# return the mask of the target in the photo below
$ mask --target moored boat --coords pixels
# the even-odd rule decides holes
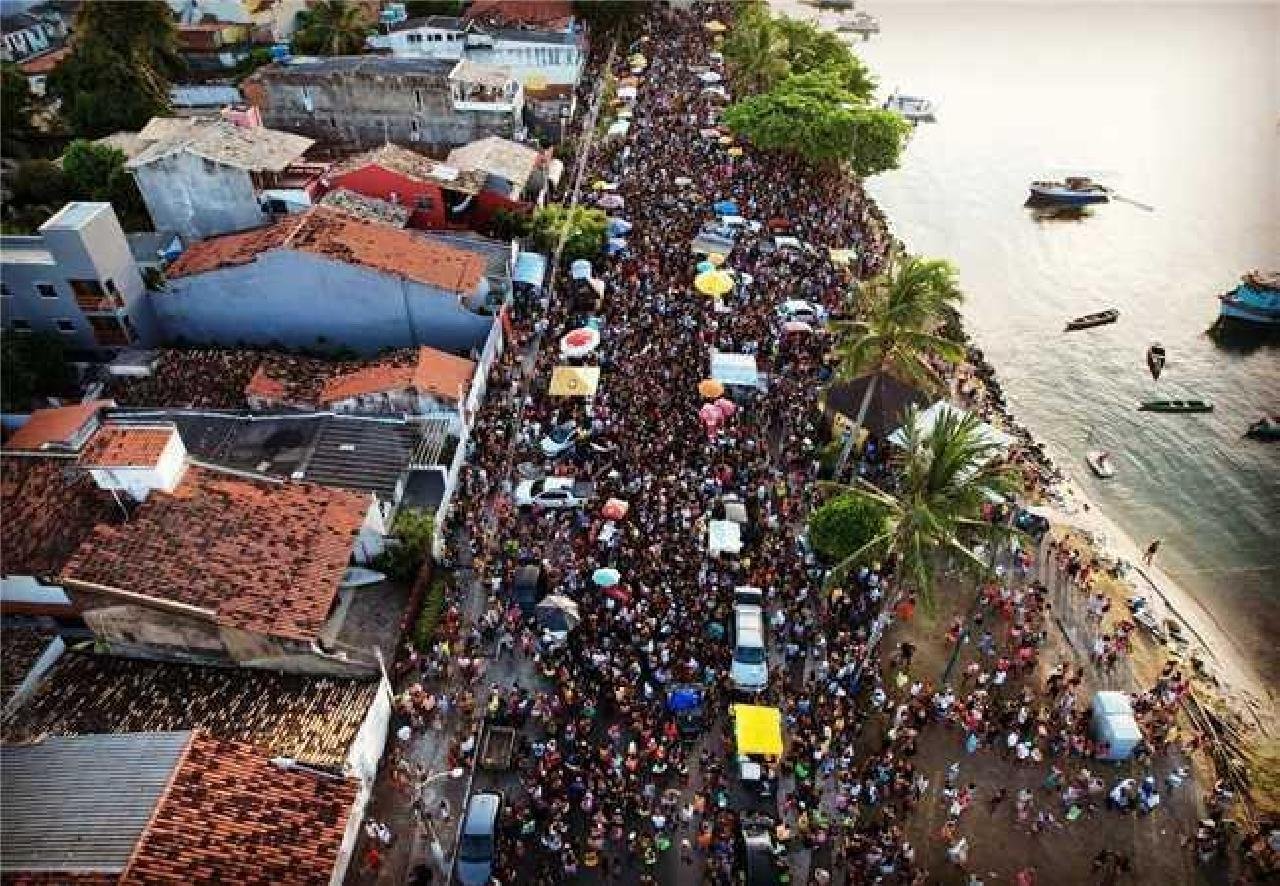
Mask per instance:
[[[1120,312],[1116,309],[1107,309],[1107,310],[1075,318],[1066,324],[1065,331],[1074,331],[1114,323],[1118,318]]]
[[[915,123],[927,122],[929,123],[936,122],[936,104],[930,100],[926,98],[895,93],[884,102],[884,109],[896,112],[909,121]]]
[[[1242,276],[1240,284],[1232,290],[1220,296],[1219,319],[1238,322],[1275,329],[1280,328],[1280,272],[1265,273],[1258,271],[1252,271]]]
[[[1142,401],[1139,407],[1139,411],[1166,413],[1205,413],[1212,412],[1214,407],[1211,403],[1200,399],[1152,399]]]
[[[1112,478],[1116,473],[1114,464],[1108,452],[1104,450],[1092,450],[1086,453],[1086,460],[1090,467],[1097,476],[1104,479]]]
[[[1249,438],[1266,441],[1275,441],[1280,440],[1280,415],[1274,415],[1263,417],[1251,424],[1244,435]]]
[[[1061,181],[1034,181],[1030,186],[1031,200],[1039,202],[1078,205],[1107,202],[1110,198],[1110,190],[1085,176],[1070,176]]]
[[[1166,353],[1164,347],[1158,343],[1154,343],[1149,347],[1146,357],[1148,367],[1154,381],[1158,379],[1165,365],[1166,359]]]

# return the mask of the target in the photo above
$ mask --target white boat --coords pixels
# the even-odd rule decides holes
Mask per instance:
[[[1086,460],[1091,468],[1098,477],[1105,479],[1109,479],[1115,475],[1115,469],[1114,464],[1108,452],[1104,450],[1089,450],[1086,455]]]
[[[925,122],[929,123],[936,122],[936,103],[926,98],[895,93],[886,100],[883,107],[887,110],[895,111],[909,121],[915,123]]]

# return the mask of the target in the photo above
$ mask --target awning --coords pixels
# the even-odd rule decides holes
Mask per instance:
[[[922,435],[927,437],[944,415],[950,414],[955,416],[957,420],[962,420],[969,414],[945,401],[939,401],[927,409],[917,414],[917,425]],[[997,447],[1002,450],[1014,442],[1013,438],[986,423],[978,423],[977,428],[977,436],[981,443]],[[889,441],[900,448],[906,444],[906,428],[899,428],[889,436]],[[992,458],[997,453],[992,452]]]
[[[732,705],[735,722],[735,736],[738,754],[761,754],[780,758],[783,752],[782,718],[780,709],[771,707],[741,704]]]
[[[589,397],[594,395],[598,387],[600,376],[600,369],[596,367],[559,366],[553,370],[549,392],[550,396],[577,397]]]
[[[730,520],[711,520],[708,525],[708,550],[711,555],[717,555],[722,553],[737,554],[741,552],[742,548],[741,528],[739,524]]]
[[[522,283],[541,288],[545,278],[547,263],[546,257],[538,253],[521,251],[517,257],[513,271],[512,278],[513,283]]]
[[[760,379],[756,359],[753,355],[712,351],[710,377],[725,384],[749,387],[758,387]]]

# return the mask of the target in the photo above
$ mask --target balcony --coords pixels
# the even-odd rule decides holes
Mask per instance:
[[[112,281],[108,280],[104,286],[101,281],[91,279],[85,280],[73,280],[68,281],[73,291],[75,301],[80,310],[85,313],[111,314],[124,309],[126,304]]]

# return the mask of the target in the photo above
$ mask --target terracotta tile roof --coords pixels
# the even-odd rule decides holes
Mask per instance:
[[[19,67],[25,75],[31,76],[38,75],[47,75],[70,54],[71,49],[68,45],[20,63]]]
[[[335,209],[359,219],[390,225],[397,228],[405,228],[413,211],[406,206],[359,193],[345,188],[338,188],[327,193],[320,201],[321,205]]]
[[[176,432],[173,427],[152,427],[130,426],[108,423],[101,425],[84,447],[79,460],[80,466],[96,468],[152,468],[157,465],[164,450]]]
[[[385,361],[345,375],[334,376],[324,386],[319,395],[319,403],[328,404],[356,396],[410,389],[454,402],[464,397],[469,388],[476,366],[475,362],[424,346],[419,348],[412,362],[398,361]]]
[[[217,623],[267,635],[305,641],[315,639],[326,621],[369,503],[362,494],[302,483],[274,483],[246,480],[191,466],[173,494],[153,492],[125,525],[97,527],[74,553],[61,572],[63,580],[89,582],[157,599],[189,605],[212,613]]]
[[[100,489],[91,477],[68,459],[48,457],[6,457],[0,458],[0,512],[3,516],[4,530],[0,534],[0,551],[4,574],[49,577],[57,574],[70,556],[99,523],[115,518],[119,512],[109,492]]]
[[[196,275],[225,267],[249,263],[264,251],[283,248],[303,252],[397,276],[447,291],[464,294],[473,292],[484,276],[484,262],[479,256],[425,240],[409,232],[354,218],[330,207],[318,206],[300,215],[288,217],[270,226],[252,231],[210,238],[192,245],[168,268],[167,275],[171,278]]]
[[[341,678],[283,674],[262,670],[156,662],[67,650],[47,675],[34,696],[3,723],[3,741],[22,742],[46,733],[56,735],[168,731],[202,728],[221,738],[244,741],[315,766],[340,769],[377,693],[377,682]]]
[[[464,14],[468,20],[512,26],[523,25],[534,25],[555,30],[562,30],[568,26],[573,16],[572,4],[566,0],[473,0]]]
[[[6,626],[4,630],[4,641],[0,645],[0,709],[7,703],[55,636],[56,632],[38,628]]]
[[[120,879],[121,886],[169,886],[176,883],[233,883],[239,886],[310,886],[329,882],[358,790],[356,779],[328,778],[304,771],[284,771],[271,763],[268,754],[250,745],[197,733],[193,736],[169,786]]]
[[[114,405],[111,400],[96,400],[69,406],[36,410],[27,421],[4,442],[4,449],[15,452],[36,452],[59,448],[68,449],[76,435],[101,409]]]
[[[474,194],[483,190],[484,176],[472,171],[459,170],[442,161],[433,159],[403,147],[389,143],[346,158],[330,170],[328,177],[335,181],[348,174],[374,165],[421,182],[432,182],[451,190]]]

